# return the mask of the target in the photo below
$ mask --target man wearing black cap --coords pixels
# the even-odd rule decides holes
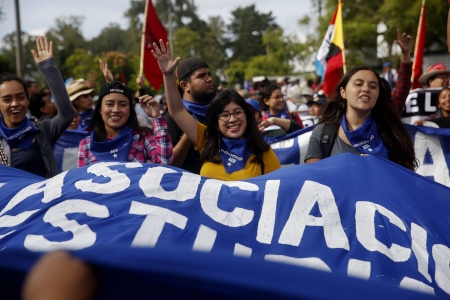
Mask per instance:
[[[211,77],[211,72],[208,65],[203,59],[193,57],[184,60],[180,63],[176,72],[178,83],[178,87],[184,106],[199,122],[204,123],[206,119],[206,113],[212,100],[216,94],[216,89],[213,81]],[[164,115],[167,121],[168,129],[172,139],[173,149],[173,160],[172,165],[194,173],[199,174],[201,165],[199,153],[195,150],[192,144],[187,137],[171,117],[167,111]]]

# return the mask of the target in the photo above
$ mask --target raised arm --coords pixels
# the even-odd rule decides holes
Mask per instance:
[[[400,116],[405,105],[406,100],[410,90],[412,86],[411,78],[412,72],[412,63],[410,57],[410,52],[411,36],[405,33],[401,34],[399,29],[397,29],[397,40],[394,42],[401,48],[401,62],[398,71],[398,76],[396,86],[392,93],[392,100],[397,108],[397,112],[399,116]]]
[[[160,39],[160,46],[153,42],[154,49],[152,53],[154,57],[158,62],[159,67],[163,74],[165,91],[169,113],[178,125],[193,143],[195,143],[197,138],[197,132],[198,124],[192,115],[191,116],[184,106],[176,84],[176,77],[174,72],[177,64],[180,58],[173,59],[168,42],[164,46],[164,42]]]
[[[32,49],[31,51],[37,66],[51,90],[55,100],[55,104],[58,110],[58,114],[49,121],[45,126],[48,126],[51,133],[51,137],[49,136],[50,143],[53,144],[71,123],[74,117],[74,110],[66,90],[62,76],[56,66],[53,56],[53,43],[48,41],[46,37],[38,37],[36,40],[36,50]]]

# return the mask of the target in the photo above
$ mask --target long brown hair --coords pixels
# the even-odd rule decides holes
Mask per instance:
[[[336,88],[334,96],[326,108],[321,119],[320,123],[340,123],[342,116],[346,113],[347,105],[347,100],[341,97],[340,88],[345,89],[352,76],[358,72],[364,70],[372,71],[378,80],[379,92],[379,96],[375,105],[372,109],[371,113],[377,125],[378,132],[381,136],[382,140],[388,151],[390,160],[409,169],[414,171],[418,166],[418,162],[416,158],[413,144],[410,136],[405,126],[401,121],[397,113],[394,105],[391,99],[391,91],[387,82],[381,79],[377,72],[368,66],[360,66],[349,70],[342,79]]]
[[[232,102],[240,106],[244,111],[246,117],[247,125],[243,136],[247,138],[247,146],[251,152],[251,153],[255,155],[251,162],[255,162],[261,166],[263,166],[263,153],[271,148],[264,140],[257,127],[257,124],[254,115],[249,106],[241,95],[235,91],[226,89],[217,94],[207,112],[206,120],[207,130],[205,133],[207,137],[206,142],[203,148],[201,156],[201,162],[202,164],[207,161],[215,163],[221,163],[221,159],[219,154],[220,148],[221,134],[218,128],[218,115],[223,112],[224,107]]]

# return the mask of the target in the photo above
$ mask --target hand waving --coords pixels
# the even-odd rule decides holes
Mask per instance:
[[[113,82],[114,80],[114,78],[111,72],[108,67],[108,64],[102,60],[100,58],[99,60],[99,64],[104,76],[106,82]]]
[[[160,106],[158,102],[151,96],[147,95],[144,95],[139,97],[139,101],[142,107],[147,114],[148,115],[153,118],[157,118],[160,117]]]
[[[406,34],[407,33],[400,34],[400,30],[398,28],[397,31],[397,40],[393,41],[398,44],[401,49],[402,53],[408,53],[408,55],[410,50],[411,36]]]
[[[163,74],[168,74],[173,73],[179,60],[180,60],[180,57],[178,57],[174,60],[171,53],[168,41],[165,46],[163,40],[160,40],[160,46],[159,46],[155,43],[153,43],[154,48],[155,49],[151,51],[154,57],[158,62],[160,69]]]
[[[37,51],[33,49],[31,51],[34,58],[36,64],[41,62],[52,57],[53,57],[53,44],[51,40],[49,44],[47,38],[48,37],[38,37],[36,40],[36,45]]]

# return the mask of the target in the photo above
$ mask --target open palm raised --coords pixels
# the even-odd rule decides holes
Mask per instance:
[[[169,42],[167,42],[165,46],[164,43],[162,39],[159,42],[160,45],[158,47],[157,43],[153,43],[154,50],[151,50],[151,52],[156,60],[157,60],[161,71],[164,74],[168,74],[173,73],[179,60],[180,60],[180,57],[173,59],[170,49]]]

